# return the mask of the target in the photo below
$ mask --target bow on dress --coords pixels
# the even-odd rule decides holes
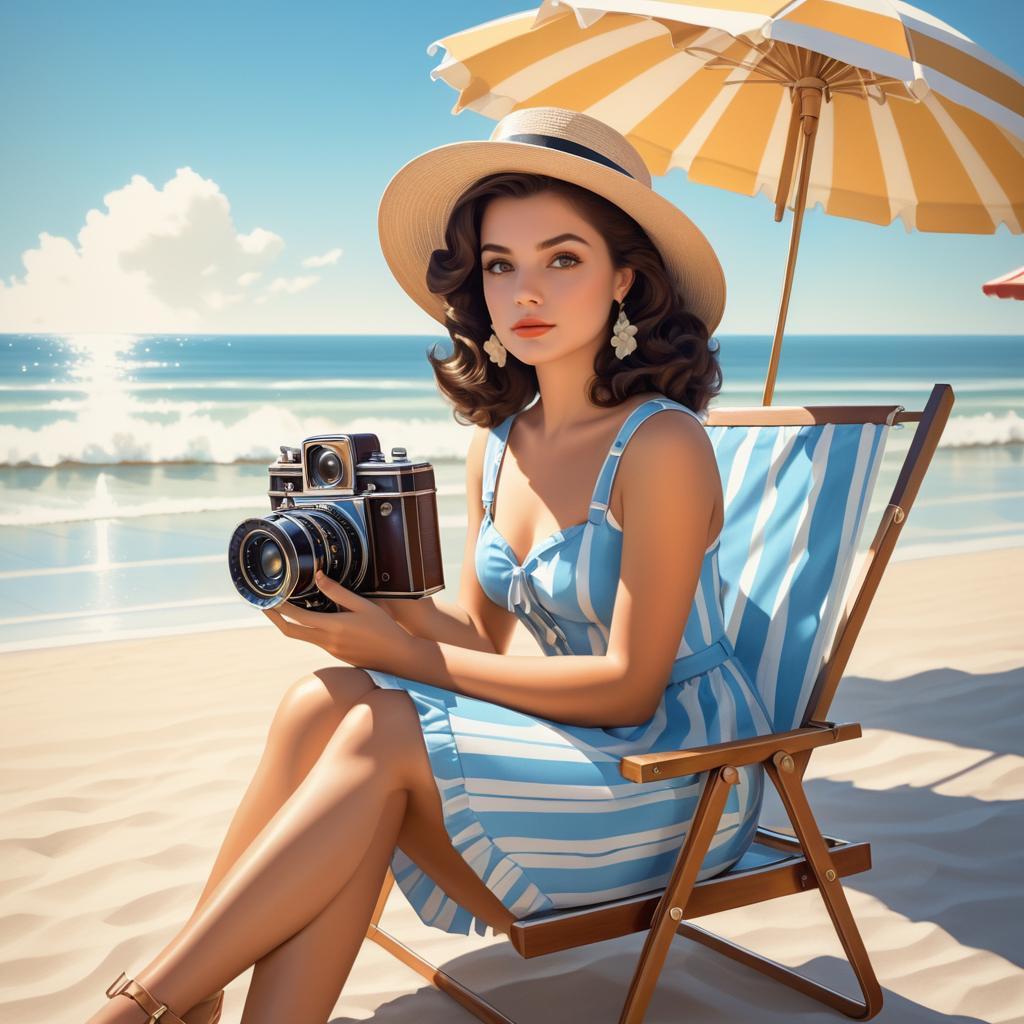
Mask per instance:
[[[568,642],[563,632],[543,607],[537,601],[532,586],[529,574],[522,565],[515,565],[512,570],[507,603],[508,611],[515,612],[520,606],[524,616],[537,615],[544,624],[545,639],[550,645],[560,640],[564,648],[568,649]],[[531,624],[528,617],[527,624]]]
[[[514,612],[521,603],[524,614],[529,614],[533,605],[528,575],[523,566],[517,565],[513,569],[508,596],[507,610]]]

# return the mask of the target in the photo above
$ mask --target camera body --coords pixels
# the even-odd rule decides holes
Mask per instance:
[[[374,433],[338,434],[307,437],[298,448],[280,445],[281,456],[268,467],[271,515],[244,520],[235,530],[229,544],[229,569],[236,588],[252,605],[269,609],[286,601],[317,611],[336,611],[338,607],[317,588],[313,576],[318,569],[347,589],[367,597],[418,598],[444,589],[434,470],[429,462],[410,462],[404,448],[393,448],[388,462]]]

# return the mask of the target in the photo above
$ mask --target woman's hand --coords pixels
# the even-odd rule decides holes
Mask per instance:
[[[373,602],[318,573],[315,582],[320,591],[344,611],[335,613],[311,611],[289,603],[276,609],[264,609],[264,614],[287,636],[313,643],[335,657],[355,667],[395,672],[412,638],[408,632],[394,620],[388,612]]]
[[[399,598],[388,598],[374,597],[372,598],[367,598],[371,603],[385,611],[395,622],[402,624],[400,616],[401,611],[405,602]]]

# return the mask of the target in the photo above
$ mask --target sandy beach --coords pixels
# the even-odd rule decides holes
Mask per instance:
[[[11,1024],[83,1020],[101,1003],[105,986],[123,969],[132,975],[173,936],[199,896],[228,822],[258,760],[273,711],[287,685],[330,661],[321,651],[266,627],[9,653],[1,656],[0,1019]],[[931,557],[892,564],[876,597],[832,712],[833,721],[861,721],[865,737],[819,753],[811,760],[808,789],[819,822],[827,833],[872,842],[874,869],[850,879],[846,888],[883,988],[885,1021],[1020,1021],[1024,1006],[1021,875],[1024,871],[1024,758],[1019,733],[1024,700],[1024,613],[1019,600],[1024,548]],[[643,939],[642,934],[526,962],[502,938],[458,937],[422,926],[398,887],[393,888],[382,925],[520,1022],[616,1021]],[[716,954],[676,939],[646,1018],[647,1022],[836,1021],[843,1017]],[[837,941],[814,892],[698,922],[849,991]],[[374,944],[365,943],[331,1019],[429,1023],[474,1019]],[[223,1022],[239,1021],[249,972],[229,986]],[[533,653],[532,640],[520,630],[514,652]],[[765,824],[784,822],[776,803],[767,804]]]

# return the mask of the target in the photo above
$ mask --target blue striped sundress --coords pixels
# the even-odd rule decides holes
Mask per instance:
[[[706,551],[698,586],[660,706],[646,723],[613,728],[585,727],[545,719],[418,681],[374,670],[368,673],[379,687],[407,690],[418,713],[451,844],[516,918],[598,903],[654,890],[665,885],[697,806],[704,775],[640,784],[625,781],[618,768],[622,756],[699,746],[771,732],[769,715],[726,636],[715,541]],[[666,409],[692,410],[663,396],[636,406],[619,430],[598,477],[586,521],[556,532],[536,544],[521,565],[491,519],[491,503],[514,413],[490,431],[485,451],[482,494],[484,514],[474,552],[479,584],[491,600],[517,614],[547,656],[605,654],[620,571],[622,529],[607,508],[619,459],[635,429],[649,416]],[[752,765],[741,770],[698,878],[719,874],[739,860],[753,840],[763,793],[763,769]],[[396,881],[424,924],[452,933],[485,935],[489,926],[451,898],[398,848],[390,864]]]

